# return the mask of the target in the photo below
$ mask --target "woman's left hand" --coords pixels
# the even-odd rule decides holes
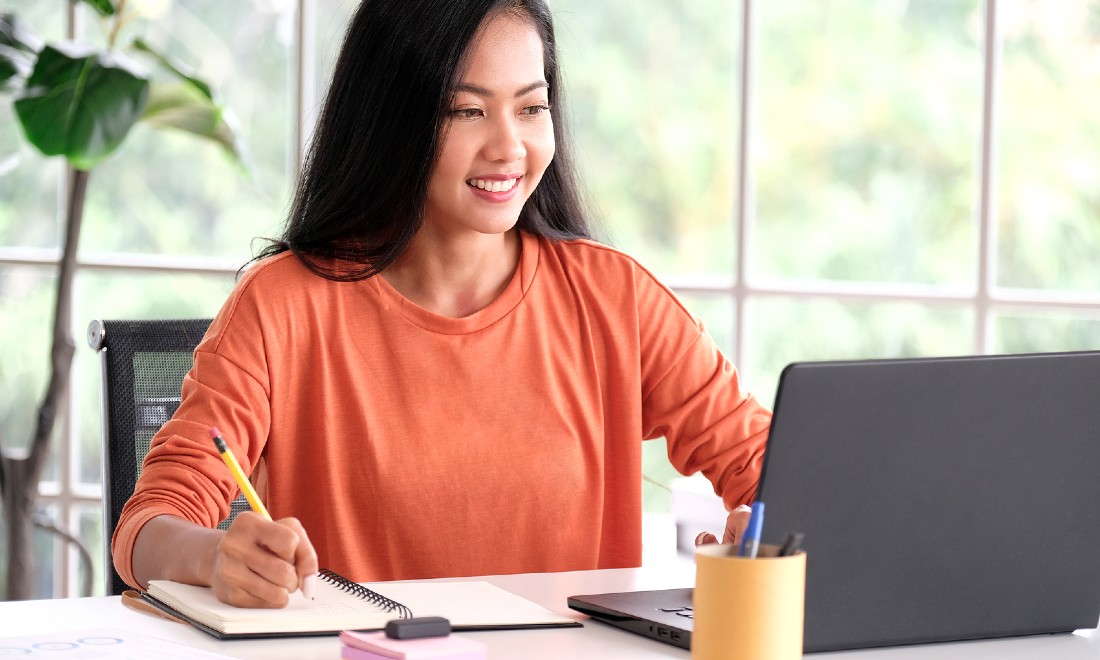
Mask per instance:
[[[735,544],[739,543],[744,532],[748,525],[752,510],[746,505],[740,505],[728,514],[723,536],[722,543]],[[717,536],[709,532],[702,532],[695,538],[695,545],[698,546],[718,542]]]

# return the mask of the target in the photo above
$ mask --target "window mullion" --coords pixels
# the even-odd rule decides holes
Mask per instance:
[[[991,299],[996,280],[996,231],[995,212],[996,178],[997,96],[1000,65],[1001,40],[997,17],[997,0],[985,0],[984,22],[985,34],[983,60],[983,76],[982,125],[979,167],[979,182],[977,218],[978,255],[977,264],[977,287],[975,303],[975,353],[990,353],[993,346],[992,332],[993,326]]]
[[[741,46],[739,75],[740,91],[740,117],[738,139],[738,155],[736,188],[737,202],[734,233],[737,242],[735,254],[733,303],[734,315],[734,343],[732,360],[744,371],[748,350],[746,312],[746,283],[749,269],[750,227],[755,218],[752,161],[751,157],[752,145],[753,116],[751,111],[753,95],[753,53],[754,49],[752,0],[743,0],[741,22]]]

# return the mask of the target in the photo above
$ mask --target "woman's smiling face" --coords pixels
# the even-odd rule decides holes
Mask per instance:
[[[503,12],[485,23],[466,54],[464,71],[443,128],[443,140],[429,184],[424,223],[440,234],[469,231],[487,234],[503,233],[513,228],[526,201],[534,191],[554,155],[555,145],[548,90],[544,75],[543,43],[537,30],[526,18]]]

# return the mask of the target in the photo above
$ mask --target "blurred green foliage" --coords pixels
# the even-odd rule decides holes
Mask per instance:
[[[1086,0],[1055,3],[1014,1],[1006,4],[1002,26],[1004,41],[998,194],[996,200],[996,223],[1000,238],[997,259],[999,282],[1005,286],[1097,292],[1100,288],[1100,158],[1096,155],[1100,137],[1100,116],[1096,112],[1100,99],[1100,3]],[[1100,333],[1088,344],[1095,347]]]
[[[553,0],[569,116],[560,119],[573,122],[583,178],[612,242],[661,274],[729,274],[735,248],[731,218],[735,202],[736,144],[739,123],[737,65],[739,18],[738,4],[724,0],[669,0],[648,4],[643,12],[631,2],[592,3],[579,0]]]
[[[981,35],[970,30],[981,18],[981,3],[975,0],[864,3],[857,0],[836,0],[814,3],[783,1],[759,5],[758,34],[760,49],[757,71],[757,214],[751,255],[754,274],[772,278],[969,285],[975,282],[976,233],[974,223],[982,93]]]

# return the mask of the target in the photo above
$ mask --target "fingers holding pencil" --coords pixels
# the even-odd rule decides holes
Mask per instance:
[[[300,583],[295,560],[301,539],[296,531],[282,521],[273,522],[254,512],[246,511],[236,516],[226,533],[222,536],[217,548],[211,586],[215,594],[221,601],[240,607],[279,608],[289,604],[289,594],[299,589]]]
[[[286,518],[275,522],[294,531],[298,538],[292,559],[296,572],[296,588],[300,590],[303,596],[312,600],[314,596],[319,568],[316,552],[312,545],[304,528],[296,518]]]
[[[274,521],[217,428],[210,428],[210,435],[220,455],[254,513],[244,512],[236,517],[219,545],[214,573],[214,590],[219,599],[234,605],[250,607],[284,607],[287,603],[289,594],[299,589],[305,597],[312,599],[318,570],[317,556],[305,530],[296,517]]]

